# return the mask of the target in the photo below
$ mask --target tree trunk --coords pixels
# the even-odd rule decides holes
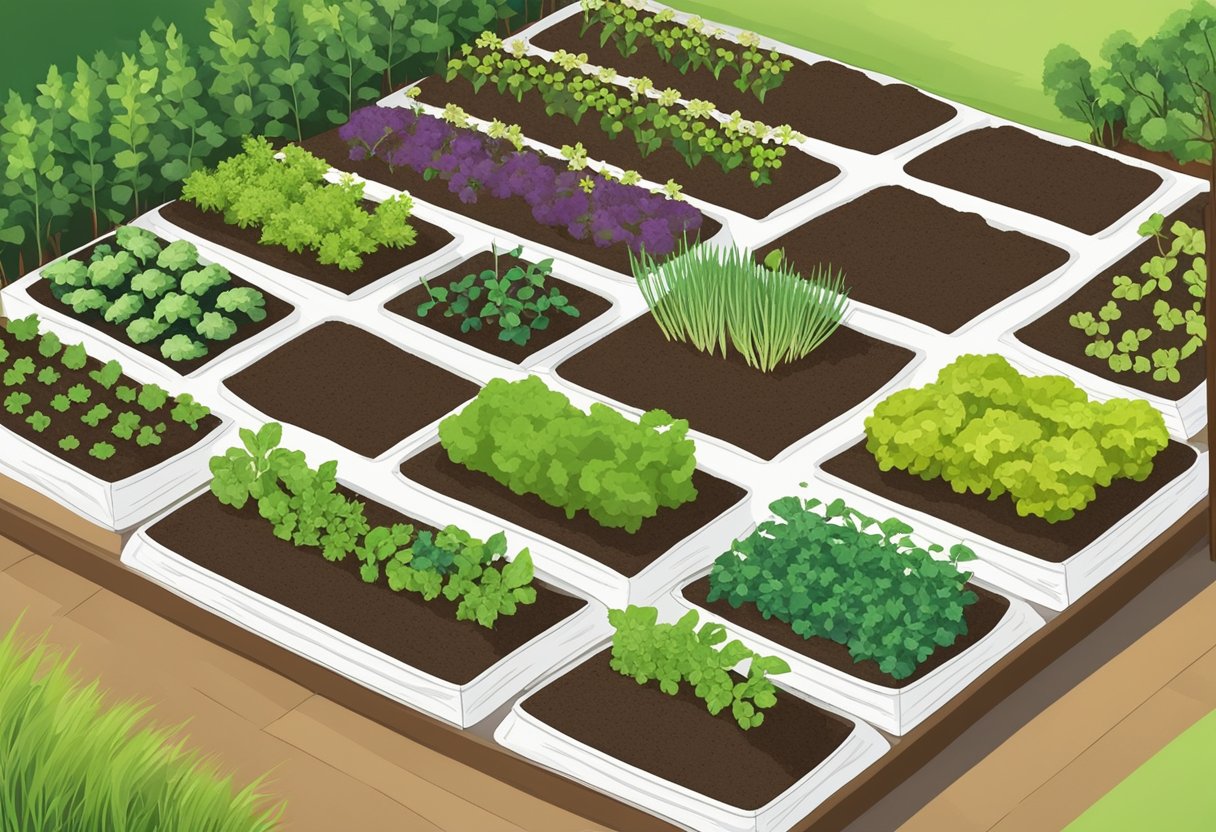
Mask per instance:
[[[1210,327],[1216,324],[1216,293],[1213,286],[1213,277],[1216,272],[1216,199],[1216,151],[1209,160],[1209,194],[1205,214],[1205,261],[1207,273],[1205,292],[1205,323]],[[1210,330],[1205,344],[1206,364],[1206,387],[1208,444],[1210,449],[1213,438],[1212,418],[1216,411],[1216,347]],[[1209,491],[1209,546],[1211,559],[1216,563],[1216,507],[1212,506]],[[1216,463],[1209,456],[1209,482],[1216,481]]]

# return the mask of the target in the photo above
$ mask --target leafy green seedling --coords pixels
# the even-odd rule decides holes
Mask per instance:
[[[42,384],[49,387],[59,381],[62,376],[52,366],[46,366],[41,369],[37,376],[37,380]]]
[[[15,361],[10,368],[6,370],[3,376],[4,386],[15,387],[25,383],[27,377],[35,372],[35,365],[32,358],[28,356],[23,356]]]
[[[770,252],[763,258],[763,265],[768,269],[774,271],[780,270],[785,260],[785,252],[784,248],[778,248]]]
[[[160,299],[155,307],[154,318],[159,321],[171,325],[179,321],[188,321],[200,315],[201,311],[196,299],[188,295],[177,292],[169,292]]]
[[[98,403],[88,410],[81,418],[81,422],[93,428],[97,428],[103,420],[107,419],[111,414],[111,410],[105,403]]]
[[[107,442],[96,442],[89,451],[89,455],[99,460],[106,461],[115,455],[116,451],[115,447],[111,444]]]
[[[67,396],[72,402],[80,404],[88,402],[90,400],[92,393],[91,389],[82,384],[75,384],[67,391]]]
[[[104,318],[107,322],[118,325],[124,324],[141,312],[144,306],[144,299],[139,293],[125,293],[112,303],[104,313]]]
[[[198,252],[196,247],[188,241],[179,240],[171,243],[160,252],[156,262],[161,269],[180,272],[194,268],[198,262]]]
[[[51,418],[41,411],[34,411],[26,420],[35,432],[41,433],[47,429],[51,423]]]
[[[175,405],[172,409],[170,415],[173,420],[186,425],[192,430],[197,430],[199,422],[211,413],[209,408],[195,401],[191,394],[182,394],[175,398]]]
[[[88,280],[88,266],[79,260],[65,259],[49,265],[43,269],[43,276],[50,280],[55,286],[76,288],[85,286]]]
[[[172,361],[189,361],[201,358],[207,355],[208,350],[204,344],[195,340],[184,334],[177,334],[166,340],[161,344],[160,351],[163,357]]]
[[[146,447],[160,445],[162,440],[159,432],[148,425],[144,425],[140,429],[135,441],[139,447]],[[163,428],[163,424],[159,426]]]
[[[148,269],[135,277],[131,283],[131,288],[135,293],[140,293],[149,300],[161,297],[176,287],[177,283],[173,277],[157,269]]]
[[[169,324],[147,317],[141,317],[130,322],[126,329],[127,338],[134,344],[142,344],[150,342],[161,336],[168,328]]]
[[[119,251],[111,255],[107,255],[92,261],[88,268],[89,280],[91,285],[99,289],[116,289],[124,285],[129,277],[137,271],[139,264],[135,257],[126,251]]]
[[[197,298],[203,296],[214,289],[227,284],[231,281],[230,273],[224,268],[216,264],[210,264],[200,269],[189,272],[182,277],[180,286],[182,291]]]
[[[111,389],[122,375],[123,370],[118,361],[111,360],[97,370],[89,372],[89,377],[97,383],[107,390]]]
[[[137,397],[138,403],[144,410],[150,413],[160,409],[164,406],[168,399],[168,392],[156,384],[148,384],[141,389]]]
[[[59,440],[58,445],[61,450],[70,452],[80,447],[80,441],[73,435],[68,435]]]
[[[260,322],[266,318],[265,305],[265,297],[257,290],[250,287],[236,287],[223,292],[216,298],[215,307],[220,310],[228,313],[241,312],[253,322]]]
[[[138,394],[134,388],[127,385],[118,385],[114,392],[117,399],[124,403],[131,403],[135,402]]]
[[[26,342],[31,341],[38,336],[39,328],[39,322],[36,315],[32,314],[22,319],[12,319],[7,324],[7,332],[20,342]]]
[[[63,413],[70,409],[72,402],[66,395],[58,394],[53,397],[50,403],[51,408],[58,412]]]
[[[83,343],[75,345],[66,347],[63,351],[61,359],[63,366],[70,370],[80,370],[86,365],[88,357]]]
[[[117,415],[116,422],[110,429],[114,436],[124,440],[130,440],[140,428],[141,417],[135,412],[125,411]]]
[[[51,358],[58,354],[62,348],[61,341],[55,333],[51,332],[44,333],[39,342],[38,350],[40,355],[46,358]]]
[[[5,410],[11,414],[15,415],[19,415],[23,413],[26,406],[30,404],[32,400],[28,394],[21,392],[13,392],[8,395],[4,401]]]
[[[238,327],[233,320],[217,312],[206,312],[195,328],[199,335],[212,341],[224,341],[230,339],[237,331]]]
[[[103,292],[95,288],[79,288],[65,294],[61,297],[61,301],[70,307],[75,314],[81,315],[94,311],[104,311],[109,305],[109,300]]]
[[[161,252],[161,246],[153,234],[144,229],[132,226],[123,226],[116,231],[116,242],[120,247],[134,256],[143,264],[154,258]]]

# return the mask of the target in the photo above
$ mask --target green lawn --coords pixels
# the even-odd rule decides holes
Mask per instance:
[[[1212,712],[1174,740],[1066,828],[1066,832],[1148,832],[1154,830],[1173,832],[1209,832],[1216,829],[1216,794],[1212,781],[1216,768],[1216,712]]]
[[[1060,116],[1040,85],[1043,57],[1053,46],[1066,41],[1095,63],[1102,43],[1111,32],[1124,28],[1140,39],[1155,32],[1171,11],[1190,5],[1184,0],[1021,0],[1017,2],[977,3],[966,0],[855,0],[839,3],[822,0],[758,0],[746,4],[736,0],[668,0],[672,6],[728,24],[740,26],[855,65],[875,70],[1009,119],[1078,138],[1086,137],[1083,127]]]

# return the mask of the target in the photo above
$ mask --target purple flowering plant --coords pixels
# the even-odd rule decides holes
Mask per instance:
[[[498,199],[523,198],[530,207],[535,220],[541,224],[564,229],[573,239],[593,242],[599,248],[624,243],[636,254],[644,251],[653,258],[672,254],[681,238],[694,238],[702,223],[702,214],[694,207],[634,185],[626,185],[593,172],[567,170],[528,148],[517,150],[510,142],[490,137],[470,128],[459,127],[410,108],[372,106],[357,110],[339,131],[340,138],[349,146],[351,160],[379,159],[393,169],[406,166],[428,180],[439,177],[462,202],[471,205],[486,195]]]

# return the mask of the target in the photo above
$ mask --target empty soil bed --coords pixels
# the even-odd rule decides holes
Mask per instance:
[[[842,326],[809,356],[766,373],[751,367],[733,350],[725,360],[720,353],[711,356],[686,343],[668,341],[649,312],[559,364],[556,374],[568,381],[641,410],[660,408],[688,422],[693,429],[729,442],[764,459],[771,459],[786,448],[873,395],[914,359],[913,352]]]
[[[473,506],[552,540],[597,561],[627,577],[633,577],[672,548],[737,504],[747,492],[735,485],[698,470],[694,474],[693,483],[699,493],[696,499],[675,509],[660,509],[657,516],[643,520],[638,532],[631,534],[623,529],[602,527],[583,510],[568,520],[563,509],[551,506],[532,494],[517,495],[485,473],[470,470],[451,461],[441,445],[436,444],[405,460],[400,469],[405,478],[452,499]]]
[[[1020,233],[993,228],[978,214],[955,211],[932,199],[895,185],[877,188],[814,219],[761,248],[759,258],[780,247],[793,267],[807,273],[820,263],[842,271],[852,299],[911,319],[948,334],[1065,264],[1069,258],[1067,251]]]
[[[366,457],[375,457],[477,394],[478,386],[357,327],[331,320],[306,331],[224,382],[233,393],[269,417],[314,432]]]
[[[591,64],[614,67],[624,75],[650,78],[657,88],[677,88],[686,99],[697,98],[713,102],[722,112],[740,111],[745,117],[773,125],[787,123],[805,135],[867,153],[882,153],[942,125],[956,115],[955,108],[928,96],[908,85],[879,83],[863,73],[827,60],[809,64],[792,57],[793,65],[780,86],[767,92],[762,103],[752,92],[741,92],[733,85],[738,76],[728,67],[718,81],[708,68],[683,74],[675,66],[665,61],[647,39],[637,39],[638,50],[625,59],[612,41],[600,47],[601,25],[595,24],[582,36],[583,15],[575,15],[532,38],[532,43],[549,50],[565,49],[573,53],[586,53]],[[714,47],[740,52],[742,47],[725,40],[714,40]]]
[[[184,361],[168,361],[161,354],[160,345],[175,329],[149,342],[141,344],[134,344],[126,334],[127,323],[117,324],[106,321],[100,312],[94,310],[81,315],[56,298],[50,280],[42,279],[31,284],[27,290],[31,298],[45,306],[83,322],[127,347],[150,357],[179,374],[187,375],[215,360],[238,345],[252,338],[281,321],[293,311],[294,307],[270,293],[245,281],[233,273],[230,282],[223,286],[224,290],[238,288],[255,288],[264,296],[266,317],[262,321],[254,322],[239,314],[234,317],[239,321],[237,331],[226,341],[203,340],[208,354],[198,358]],[[72,259],[88,264],[94,250],[101,245],[113,245],[115,235],[109,235],[73,255]],[[156,237],[162,248],[169,245],[169,241]],[[187,330],[197,340],[197,333]]]
[[[725,598],[707,602],[710,582],[708,575],[683,588],[682,593],[687,600],[742,628],[813,660],[848,674],[862,681],[894,689],[903,688],[924,677],[978,642],[992,631],[1003,617],[1009,606],[1008,599],[972,584],[967,587],[978,596],[977,602],[966,607],[964,613],[968,631],[948,647],[939,647],[908,677],[898,680],[879,669],[878,662],[872,659],[855,662],[846,646],[823,637],[802,638],[789,625],[776,618],[765,619],[755,604],[745,603],[735,609]]]
[[[385,305],[385,309],[412,322],[420,324],[466,344],[514,363],[519,363],[589,323],[612,307],[609,300],[581,287],[551,276],[546,279],[542,294],[547,296],[552,288],[557,288],[579,314],[576,318],[558,311],[547,315],[549,323],[546,329],[533,331],[525,345],[499,339],[500,330],[496,318],[483,319],[481,330],[461,332],[461,318],[457,316],[445,317],[446,304],[434,307],[424,318],[417,314],[418,307],[429,299],[430,294],[426,286],[421,284],[394,298]],[[497,268],[493,252],[482,252],[437,275],[427,275],[426,279],[432,289],[445,288],[469,274],[477,274]],[[498,274],[502,275],[517,264],[526,270],[528,262],[499,252],[497,259]],[[484,296],[473,304],[478,309],[484,301]]]
[[[1163,178],[1149,170],[1125,164],[1085,148],[1060,145],[1011,126],[974,129],[926,151],[905,165],[905,171],[912,176],[1048,219],[1089,235],[1101,232],[1149,197],[1161,184]]]
[[[416,230],[415,244],[402,248],[382,247],[373,253],[363,255],[363,265],[355,271],[342,270],[335,265],[322,265],[310,248],[295,254],[283,246],[260,243],[261,229],[255,225],[244,229],[225,222],[222,213],[203,211],[190,203],[180,200],[160,208],[161,216],[183,229],[224,247],[293,275],[306,279],[348,295],[356,292],[392,273],[439,251],[454,239],[452,234],[417,217],[410,217],[409,224]],[[364,208],[374,211],[375,203],[365,201]]]
[[[739,728],[728,708],[713,716],[687,683],[682,683],[676,696],[664,694],[656,681],[642,685],[610,668],[610,651],[602,651],[525,699],[521,706],[529,714],[562,733],[616,759],[705,796],[744,810],[757,810],[781,795],[826,759],[852,732],[853,724],[790,693],[778,690],[777,704],[766,711],[763,725],[746,731]]]
[[[367,179],[400,190],[407,191],[417,198],[534,243],[547,246],[625,275],[632,275],[628,250],[626,245],[599,246],[591,241],[576,239],[563,229],[540,224],[536,221],[528,204],[521,198],[497,199],[485,194],[476,203],[465,204],[449,188],[448,183],[437,177],[428,180],[408,167],[390,169],[388,165],[374,158],[358,161],[351,160],[349,148],[334,129],[306,141],[302,145],[311,152],[325,159],[336,169],[355,173]],[[704,216],[699,231],[701,239],[707,240],[718,232],[721,224]],[[565,171],[564,165],[553,161],[552,168]]]
[[[38,352],[39,339],[22,342],[6,334],[2,340],[9,355],[4,367],[11,368],[20,358],[29,357],[36,368],[21,385],[3,387],[3,398],[14,393],[24,393],[32,399],[21,414],[0,407],[0,425],[40,448],[105,482],[114,483],[143,472],[191,448],[219,426],[220,420],[211,414],[200,420],[196,431],[171,418],[172,398],[158,411],[150,413],[138,404],[123,402],[115,394],[120,385],[139,390],[144,385],[123,374],[109,390],[90,378],[89,373],[102,369],[103,363],[91,357],[80,370],[70,370],[62,364],[62,352],[51,358],[44,357]],[[160,444],[142,447],[134,439],[124,440],[111,433],[119,415],[125,412],[137,413],[144,425],[165,424]],[[61,413],[51,407],[50,402],[57,395],[67,395],[69,389],[79,383],[92,392],[86,403],[72,403],[67,411]],[[99,405],[105,405],[112,413],[95,428],[81,421],[83,414]],[[88,453],[96,442],[108,442],[117,452],[107,460],[101,460]],[[35,431],[27,419],[38,410],[52,420],[42,432]],[[52,367],[60,376],[55,383],[46,386],[35,377],[45,367]],[[65,452],[58,443],[69,435],[75,436],[80,446]],[[13,441],[2,437],[0,445]],[[211,402],[200,402],[211,407]]]
[[[1062,563],[1086,547],[1193,465],[1198,455],[1188,446],[1173,441],[1155,457],[1152,473],[1142,483],[1118,478],[1107,488],[1098,487],[1096,499],[1069,520],[1052,523],[1035,516],[1019,517],[1012,498],[1006,495],[990,501],[985,494],[958,493],[943,479],[925,480],[897,469],[883,473],[862,441],[823,463],[823,470],[890,501],[938,518],[1021,552],[1051,563]]]
[[[536,603],[519,607],[517,615],[500,617],[492,629],[456,619],[457,604],[441,596],[428,602],[416,593],[392,591],[383,579],[371,585],[359,577],[360,559],[352,555],[337,563],[326,560],[318,549],[302,549],[275,536],[271,524],[260,516],[254,503],[240,510],[222,504],[207,492],[154,524],[147,532],[153,540],[195,564],[323,624],[408,665],[454,684],[465,684],[520,647],[585,606],[585,602],[538,584]],[[429,527],[376,502],[345,491],[365,503],[365,515],[372,526],[410,523],[420,532]]]
[[[1071,296],[1042,316],[1017,331],[1015,335],[1023,343],[1039,351],[1110,381],[1170,400],[1179,400],[1197,388],[1205,380],[1205,357],[1203,348],[1177,363],[1181,381],[1153,380],[1152,373],[1114,372],[1106,360],[1085,356],[1085,348],[1095,339],[1069,324],[1070,315],[1085,311],[1096,314],[1112,298],[1120,309],[1121,317],[1111,323],[1112,341],[1117,342],[1123,330],[1149,329],[1152,334],[1141,349],[1140,355],[1149,356],[1154,349],[1181,348],[1190,337],[1182,325],[1168,333],[1161,330],[1152,311],[1156,300],[1165,299],[1185,313],[1197,299],[1189,293],[1180,273],[1190,266],[1184,254],[1174,274],[1173,288],[1168,292],[1158,291],[1139,301],[1113,299],[1113,277],[1121,275],[1128,276],[1138,283],[1146,278],[1139,268],[1159,253],[1157,240],[1149,238],[1127,255],[1102,271]],[[1166,232],[1178,219],[1201,230],[1204,226],[1203,212],[1206,198],[1201,196],[1194,199],[1166,219],[1163,227]]]
[[[458,77],[449,82],[431,78],[420,85],[422,101],[441,108],[450,103],[460,106],[471,116],[488,121],[495,119],[522,125],[525,137],[557,148],[582,142],[590,159],[637,171],[646,179],[659,184],[674,180],[682,186],[686,195],[760,219],[771,214],[835,178],[840,172],[838,168],[791,147],[786,148],[780,169],[769,171],[772,182],[756,187],[750,180],[750,161],[727,173],[719,164],[707,156],[694,167],[674,148],[666,144],[648,155],[643,155],[630,131],[626,130],[614,139],[600,129],[599,114],[590,111],[577,123],[562,115],[548,115],[540,91],[527,92],[519,102],[488,84],[475,92],[469,80]]]

